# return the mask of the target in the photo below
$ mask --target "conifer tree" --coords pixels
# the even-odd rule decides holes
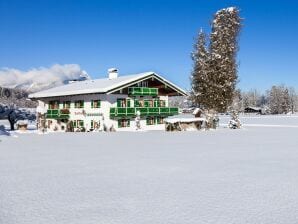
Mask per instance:
[[[209,54],[206,45],[206,36],[202,29],[201,29],[198,35],[198,37],[195,44],[194,45],[194,51],[193,51],[191,56],[193,61],[193,70],[191,76],[191,98],[193,103],[197,106],[202,107],[206,107],[207,99],[208,88],[209,84],[207,74],[208,60]]]
[[[238,37],[241,26],[241,20],[239,14],[239,10],[233,7],[225,9],[223,9],[217,12],[212,23],[212,31],[210,38],[209,50],[207,50],[206,43],[206,35],[201,31],[194,46],[194,50],[192,57],[194,63],[191,77],[192,97],[193,102],[204,109],[212,109],[218,112],[225,112],[232,103],[238,76],[237,75],[237,69],[236,54],[238,50]]]
[[[220,10],[215,14],[214,19],[212,23],[212,32],[210,36],[210,56],[208,70],[208,76],[211,86],[209,92],[211,95],[212,104],[212,108],[219,112],[224,112],[231,105],[238,77],[237,72],[237,67],[236,56],[238,49],[238,36],[240,31],[241,25],[241,20],[239,14],[239,10],[234,7],[229,8]]]

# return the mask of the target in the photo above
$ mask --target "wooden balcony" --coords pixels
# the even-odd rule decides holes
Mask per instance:
[[[46,118],[57,119],[69,119],[69,111],[66,109],[50,109],[48,110],[47,111]]]
[[[112,107],[114,108],[110,108],[110,116],[111,118],[120,117],[132,117],[136,116],[137,111],[140,111],[141,116],[168,116],[177,115],[178,113],[178,108],[176,107],[130,107]]]

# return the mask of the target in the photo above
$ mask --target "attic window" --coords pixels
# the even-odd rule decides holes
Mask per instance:
[[[142,86],[144,87],[148,87],[148,81],[142,81]]]

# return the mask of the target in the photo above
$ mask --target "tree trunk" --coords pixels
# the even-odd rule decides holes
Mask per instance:
[[[11,131],[15,130],[14,125],[15,124],[14,120],[8,119],[10,124],[10,127]]]
[[[11,118],[12,113],[11,111],[8,115],[8,120],[10,124],[10,128],[12,132],[13,131],[15,130],[14,126],[15,122],[15,118],[14,120],[12,116]]]

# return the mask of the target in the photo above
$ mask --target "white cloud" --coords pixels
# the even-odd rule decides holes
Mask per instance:
[[[62,85],[66,83],[70,80],[79,80],[90,79],[89,75],[76,64],[66,64],[64,65],[56,64],[48,68],[42,67],[37,68],[33,68],[27,71],[22,71],[17,69],[11,68],[0,68],[0,87],[17,88],[15,87],[26,89],[33,92],[38,91],[56,86]]]

